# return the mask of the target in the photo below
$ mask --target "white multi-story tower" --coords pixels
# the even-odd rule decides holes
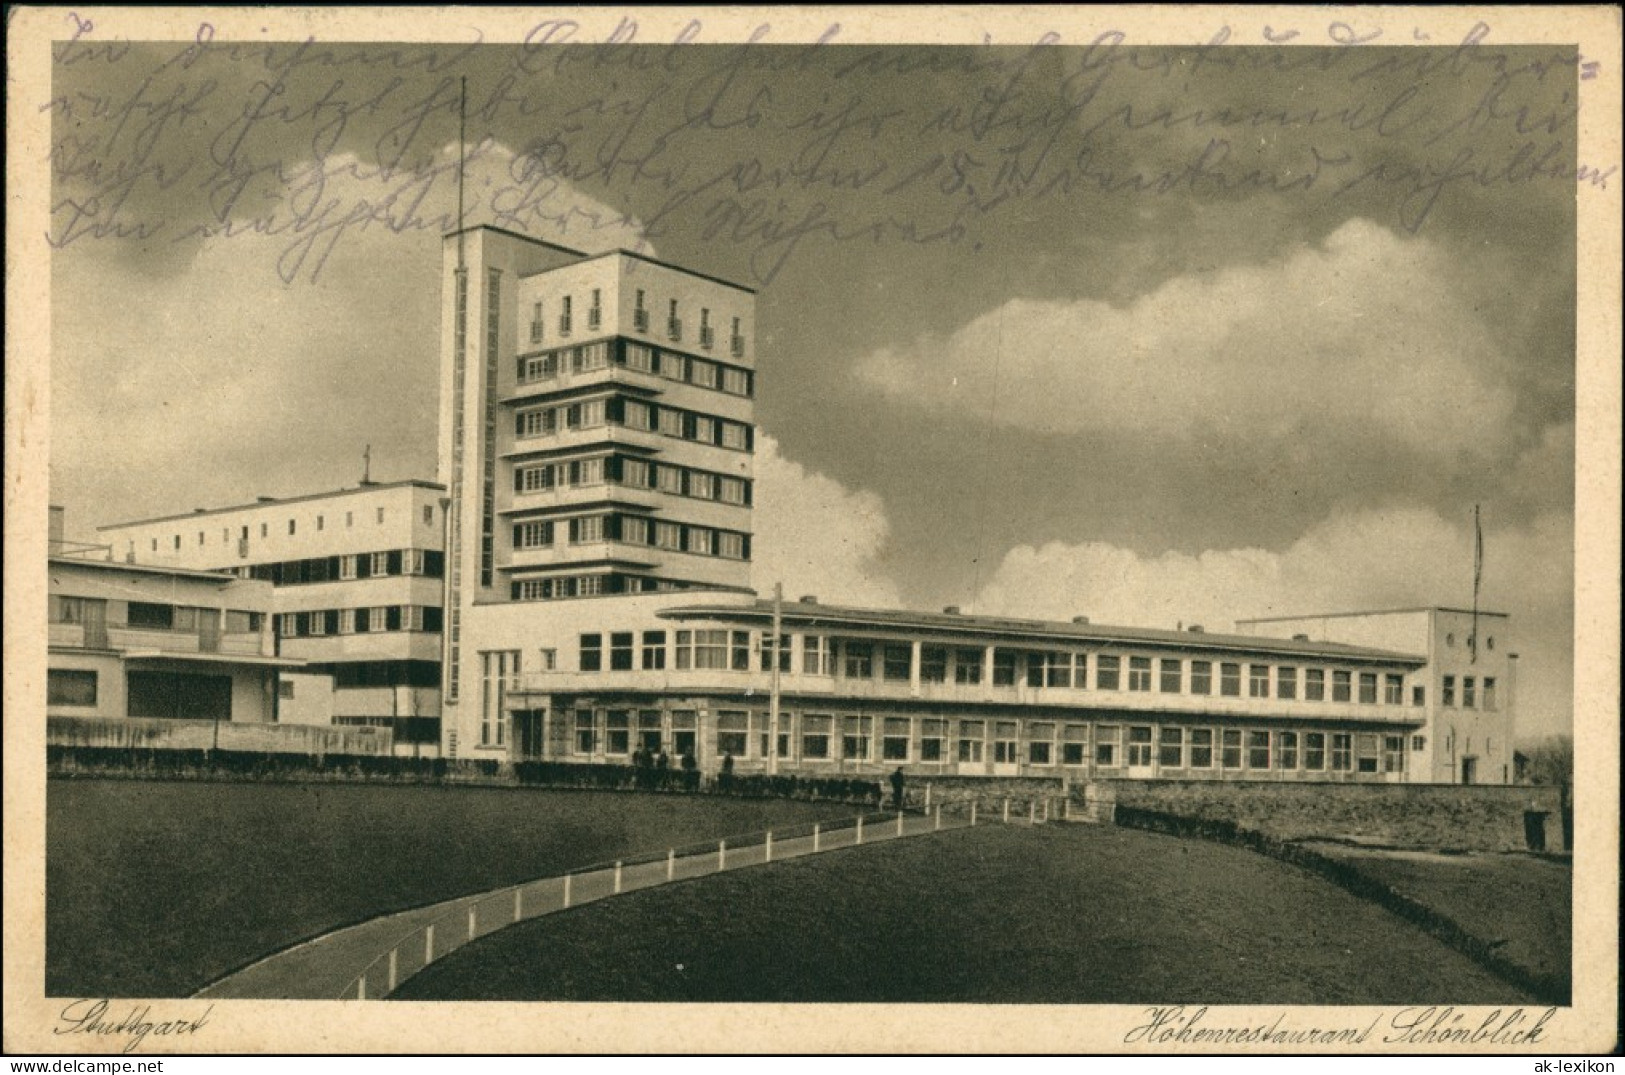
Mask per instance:
[[[500,746],[501,725],[458,710],[474,678],[503,680],[521,670],[508,667],[508,652],[469,646],[470,617],[492,617],[545,643],[581,611],[573,602],[696,590],[748,591],[754,430],[754,293],[746,288],[623,250],[592,256],[484,225],[444,238],[440,476],[448,491],[445,693],[447,747]],[[512,613],[482,611],[514,603],[532,607],[516,628]]]

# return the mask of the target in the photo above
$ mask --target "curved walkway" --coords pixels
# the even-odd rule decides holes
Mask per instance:
[[[200,999],[372,999],[384,996],[425,965],[472,940],[520,921],[627,892],[777,860],[961,827],[974,823],[972,818],[943,816],[940,811],[927,815],[905,815],[855,826],[847,824],[779,839],[753,834],[736,847],[726,845],[699,852],[670,852],[658,858],[591,868],[562,877],[546,878],[379,917],[296,944],[215,981],[194,995]]]

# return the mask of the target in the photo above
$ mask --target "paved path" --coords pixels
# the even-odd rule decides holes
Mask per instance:
[[[611,867],[538,880],[384,916],[317,937],[268,956],[205,987],[194,996],[209,999],[364,999],[384,996],[429,962],[472,940],[520,921],[631,891],[768,862],[767,844],[760,842],[718,853],[717,849],[627,864],[618,871]],[[900,830],[896,818],[864,824],[861,842],[868,844],[937,831],[935,816],[906,815]],[[815,836],[805,835],[771,842],[772,862],[815,853]],[[848,825],[819,834],[816,840],[818,853],[856,845],[858,830]],[[941,829],[965,827],[965,818],[942,818]],[[393,970],[388,954],[395,950]],[[357,982],[366,973],[365,986]]]

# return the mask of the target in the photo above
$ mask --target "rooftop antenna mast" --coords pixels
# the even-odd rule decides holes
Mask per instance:
[[[368,485],[372,484],[370,476],[370,443],[365,445],[363,454],[364,466],[364,474],[362,480],[362,485]]]

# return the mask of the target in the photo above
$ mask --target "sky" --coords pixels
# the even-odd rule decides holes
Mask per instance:
[[[1576,204],[1597,182],[1576,150],[1577,64],[1573,49],[1476,43],[1450,48],[1151,48],[1113,39],[950,48],[758,45],[550,44],[584,30],[539,24],[528,46],[285,44],[113,44],[90,33],[59,49],[51,94],[51,498],[68,509],[70,538],[119,521],[355,485],[368,444],[376,481],[435,475],[440,234],[456,222],[460,80],[466,78],[464,216],[592,252],[626,246],[758,289],[757,586],[836,601],[1164,627],[1326,611],[1472,603],[1474,505],[1483,515],[1482,607],[1512,613],[1520,652],[1520,736],[1568,731],[1573,662]]]

